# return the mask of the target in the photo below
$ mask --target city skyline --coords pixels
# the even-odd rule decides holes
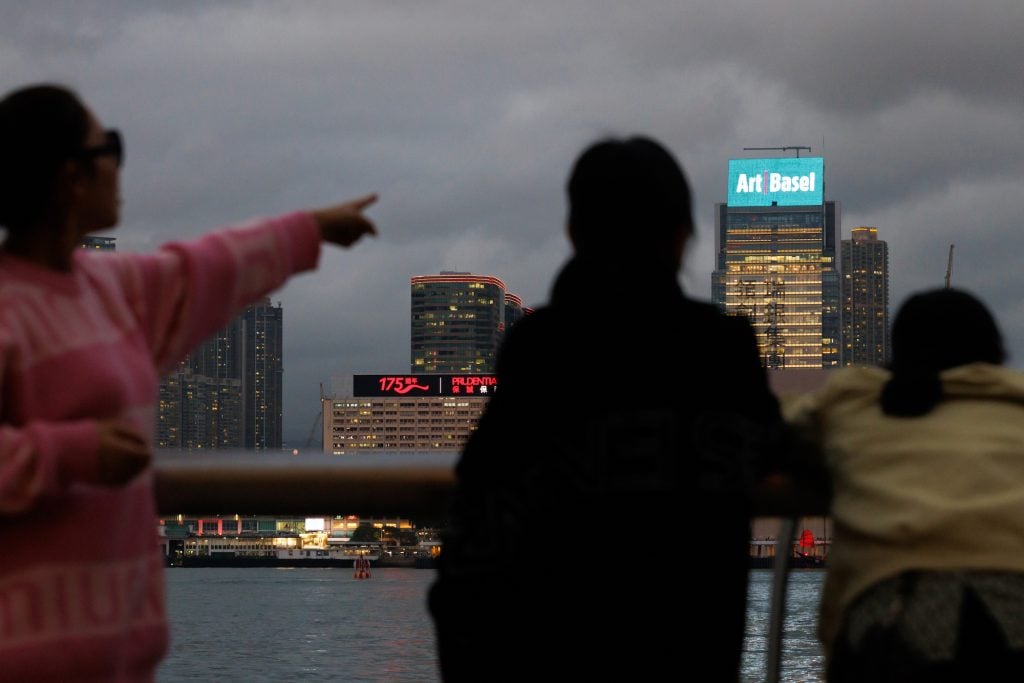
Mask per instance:
[[[120,128],[127,146],[122,178],[123,217],[114,235],[119,251],[145,251],[231,223],[379,191],[380,201],[369,212],[381,234],[350,251],[326,248],[317,273],[299,276],[271,297],[287,310],[284,440],[301,444],[320,408],[318,385],[336,375],[393,371],[408,365],[408,276],[444,270],[499,273],[529,307],[543,303],[570,249],[565,233],[565,182],[574,159],[589,142],[608,134],[653,135],[675,153],[691,181],[696,229],[680,280],[689,294],[708,301],[714,254],[714,204],[725,201],[726,159],[743,156],[745,147],[801,145],[828,159],[826,194],[841,199],[845,225],[882,227],[893,257],[890,298],[894,311],[911,291],[943,285],[949,244],[957,243],[952,285],[971,289],[988,303],[1004,328],[1013,366],[1024,361],[1024,307],[1020,306],[1015,192],[1024,182],[1024,73],[1024,7],[1015,0],[992,0],[921,8],[876,0],[827,7],[789,0],[759,6],[728,0],[683,4],[660,1],[595,9],[583,2],[489,3],[472,9],[443,0],[429,6],[314,2],[294,6],[271,2],[169,3],[110,1],[98,15],[95,3],[4,4],[0,45],[6,55],[1,90],[41,80],[63,82],[78,90],[103,125]]]

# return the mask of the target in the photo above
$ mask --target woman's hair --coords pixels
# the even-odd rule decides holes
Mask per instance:
[[[932,410],[942,397],[942,387],[939,374],[943,370],[975,362],[1002,364],[1006,356],[1001,335],[995,320],[984,304],[974,296],[962,290],[947,288],[918,293],[908,298],[897,313],[892,330],[892,377],[883,389],[881,400],[882,410],[889,415],[910,417],[923,415]]]
[[[671,243],[676,231],[682,228],[687,238],[693,231],[690,190],[683,170],[669,151],[655,140],[640,135],[625,139],[609,138],[593,143],[576,160],[567,185],[569,205],[569,225],[577,251],[620,253],[624,250],[656,251]]]
[[[0,147],[3,151],[3,159],[0,165],[0,225],[15,231],[27,228],[43,217],[54,201],[56,177],[61,165],[82,147],[88,132],[89,116],[87,109],[72,91],[59,85],[40,84],[19,89],[0,99]]]

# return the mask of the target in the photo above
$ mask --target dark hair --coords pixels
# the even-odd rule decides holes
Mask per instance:
[[[682,229],[684,237],[689,237],[693,230],[690,190],[682,169],[670,152],[657,142],[647,137],[634,136],[627,139],[606,138],[588,147],[575,162],[567,187],[569,202],[569,226],[577,251],[613,253],[637,248],[647,253],[671,244],[677,230]]]
[[[88,132],[90,114],[77,96],[69,89],[56,85],[42,84],[27,87],[11,92],[0,101],[0,148],[5,156],[0,166],[0,224],[11,230],[25,229],[43,217],[54,198],[56,176],[62,164],[82,147]]]
[[[980,300],[963,290],[947,288],[922,292],[909,297],[897,313],[892,330],[892,377],[883,389],[881,400],[882,409],[887,415],[904,416],[919,416],[930,412],[942,398],[942,388],[939,373],[943,370],[975,362],[1002,364],[1006,357],[1002,338],[994,317]]]

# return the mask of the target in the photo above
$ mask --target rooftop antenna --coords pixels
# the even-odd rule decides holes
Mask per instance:
[[[950,244],[949,248],[947,266],[945,277],[945,288],[948,289],[950,288],[953,259],[954,244]]]
[[[800,150],[805,150],[811,153],[811,147],[807,146],[783,146],[779,147],[744,147],[743,150],[752,150],[756,151],[765,150],[773,150],[782,151],[795,150],[797,159],[800,157]]]

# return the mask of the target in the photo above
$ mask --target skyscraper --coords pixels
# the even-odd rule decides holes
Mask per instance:
[[[885,365],[889,358],[889,321],[888,250],[886,242],[878,239],[876,227],[856,227],[851,230],[851,239],[841,241],[843,365]]]
[[[161,448],[185,449],[210,448],[243,448],[253,450],[278,450],[282,447],[283,397],[283,311],[266,297],[262,301],[249,306],[226,326],[194,349],[175,371],[164,377],[161,383],[157,422],[157,446]]]
[[[728,315],[746,315],[754,328],[763,363],[768,369],[833,367],[840,364],[840,290],[836,259],[836,236],[839,230],[839,204],[824,200],[823,185],[824,161],[821,157],[801,158],[744,159],[730,160],[728,202],[716,205],[716,269],[712,276],[712,297]]]
[[[510,292],[506,292],[505,297],[504,322],[506,331],[516,322],[533,311],[533,309],[522,304],[522,299],[517,295]]]
[[[460,272],[443,271],[437,275],[415,276],[411,278],[411,373],[494,373],[496,356],[506,325],[506,284],[497,277]]]
[[[240,334],[241,344],[244,429],[244,445],[245,449],[268,450],[279,450],[282,445],[283,399],[283,312],[281,307],[272,305],[268,296],[262,301],[247,307],[240,316],[241,326]]]

